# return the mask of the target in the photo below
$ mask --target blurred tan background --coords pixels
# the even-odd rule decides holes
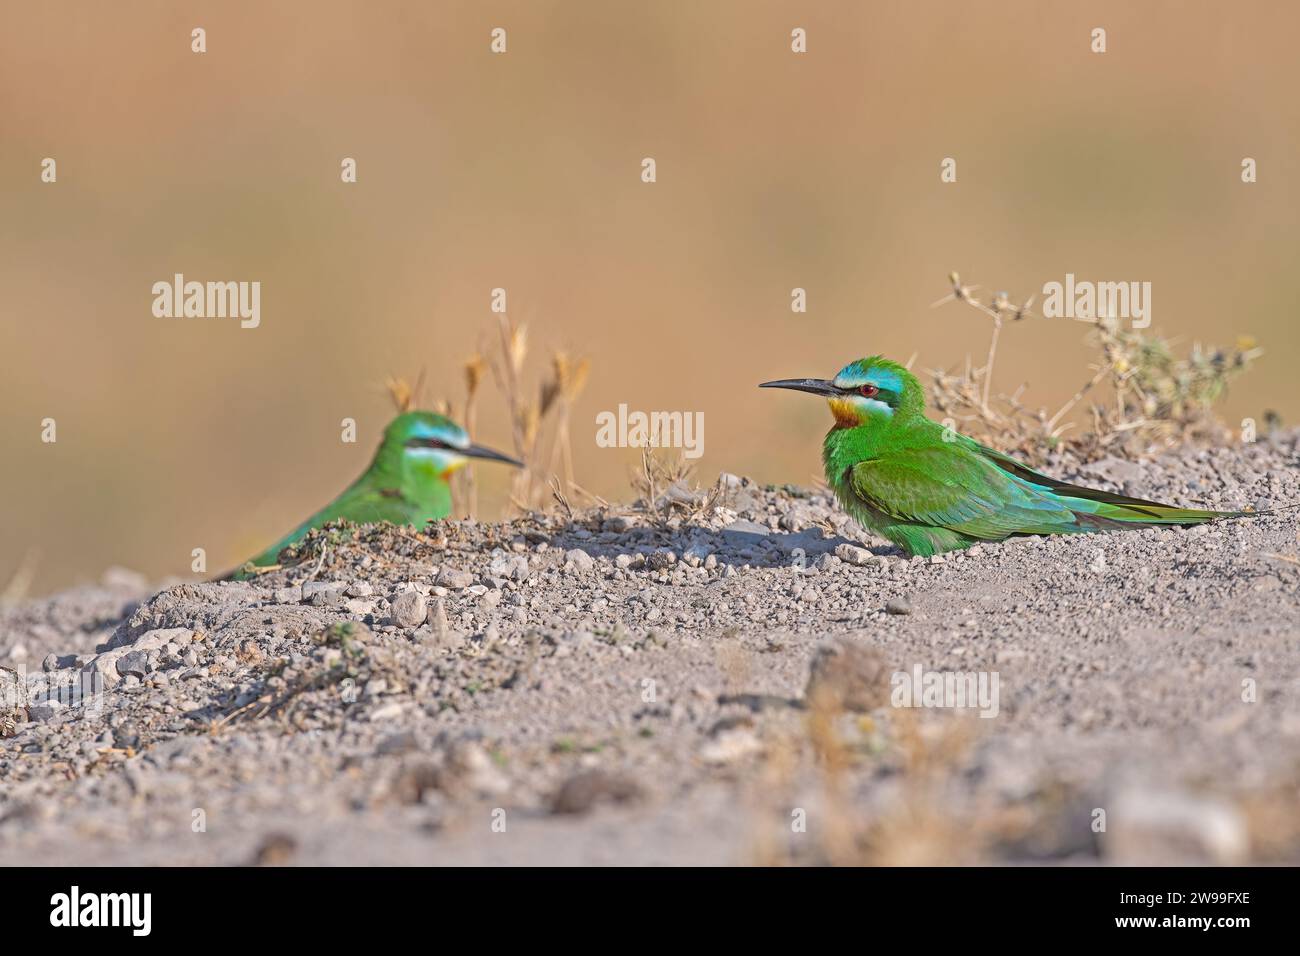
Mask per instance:
[[[959,305],[930,310],[950,271],[1019,299],[1063,278],[1152,281],[1154,326],[1188,344],[1254,334],[1268,355],[1228,396],[1230,418],[1275,409],[1295,419],[1300,87],[1300,8],[1276,3],[693,2],[52,2],[0,2],[0,330],[3,473],[0,586],[33,554],[38,593],[96,577],[109,565],[188,576],[191,548],[206,547],[213,572],[248,557],[334,495],[364,467],[391,409],[382,381],[427,367],[433,393],[462,400],[461,361],[494,331],[489,290],[507,287],[511,316],[527,323],[536,361],[552,346],[593,359],[574,426],[576,476],[590,490],[625,499],[632,452],[596,448],[594,414],[606,408],[705,411],[703,480],[725,469],[772,481],[811,481],[828,415],[819,402],[754,389],[765,378],[833,374],[846,360],[877,351],[926,367],[954,365],[987,347],[987,321]],[[996,384],[1054,408],[1088,376],[1082,325],[1038,319],[1005,333]],[[154,318],[150,286],[178,271],[190,279],[262,281],[262,324]],[[506,416],[492,395],[484,395],[478,440],[508,448]],[[488,514],[503,500],[502,470],[479,468]],[[338,441],[343,416],[359,420],[357,445]],[[491,55],[489,30],[507,28],[508,54]],[[942,157],[958,159],[958,183],[939,183]],[[340,183],[342,157],[358,159],[358,184]],[[1108,29],[1108,53],[1089,52],[1092,27]],[[1258,159],[1259,183],[1241,184],[1240,161]],[[808,54],[789,52],[793,27],[808,30]],[[57,444],[40,443],[42,418],[58,420]],[[794,286],[808,289],[808,313],[790,312]],[[658,160],[658,183],[639,181],[644,156]],[[57,159],[58,184],[40,182],[40,161]],[[190,52],[192,27],[206,28],[208,53]]]

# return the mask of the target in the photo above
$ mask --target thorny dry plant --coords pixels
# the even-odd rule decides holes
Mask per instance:
[[[426,370],[422,368],[414,386],[402,377],[389,377],[385,384],[397,412],[401,414],[423,407],[423,396]]]
[[[535,401],[527,397],[524,382],[526,357],[528,353],[527,327],[502,314],[498,318],[498,351],[489,353],[487,363],[507,406],[514,453],[525,465],[514,474],[510,501],[520,512],[544,508],[556,493],[565,500],[575,491],[586,493],[574,481],[572,461],[570,423],[573,405],[585,386],[590,366],[586,358],[574,360],[561,350],[552,353],[549,376],[540,383]],[[551,487],[551,477],[557,476],[558,490]],[[483,361],[476,355],[472,361]]]
[[[640,499],[634,503],[634,510],[642,510],[657,516],[696,520],[710,516],[725,502],[726,492],[722,475],[709,489],[699,487],[694,481],[694,466],[681,449],[673,451],[660,448],[656,432],[641,449],[640,467],[630,475],[631,486]]]
[[[1087,458],[1105,454],[1131,456],[1153,448],[1191,441],[1224,440],[1229,432],[1213,415],[1213,405],[1223,396],[1231,379],[1249,369],[1262,352],[1251,339],[1242,338],[1231,348],[1204,348],[1196,342],[1186,358],[1177,357],[1168,339],[1136,329],[1123,328],[1116,318],[1081,320],[1089,323],[1088,341],[1100,352],[1091,376],[1054,414],[1025,405],[1023,384],[1010,394],[993,393],[993,376],[1001,330],[1005,321],[1017,322],[1033,315],[1033,296],[1018,306],[1002,291],[985,301],[976,294],[978,286],[966,285],[955,272],[950,275],[951,291],[934,306],[959,300],[992,319],[990,343],[984,365],[974,367],[968,357],[962,372],[931,370],[930,405],[940,413],[953,419],[958,430],[1036,460],[1063,442],[1074,446]],[[1102,399],[1089,405],[1090,431],[1068,438],[1065,433],[1078,423],[1068,418],[1086,397],[1096,392]]]
[[[530,399],[524,382],[529,349],[527,325],[500,314],[495,343],[468,358],[463,365],[466,393],[461,420],[468,434],[475,435],[478,418],[478,400],[485,375],[489,370],[506,409],[514,455],[526,465],[514,473],[509,500],[518,513],[556,508],[572,514],[575,493],[585,499],[587,504],[610,510],[610,503],[577,483],[573,461],[571,424],[573,409],[589,378],[590,361],[555,349],[551,354],[548,372],[538,385],[535,399]],[[641,450],[640,468],[631,478],[632,487],[642,498],[629,508],[666,516],[697,517],[711,513],[723,496],[720,484],[705,490],[694,484],[693,466],[682,450],[661,449],[655,433]],[[477,492],[472,464],[458,472],[454,486],[455,498],[470,517],[477,517]],[[387,385],[400,412],[418,406],[423,382],[423,372],[414,389],[401,379],[391,379]],[[456,405],[446,400],[436,403],[433,410],[456,419]]]
[[[516,511],[543,510],[554,502],[566,502],[576,491],[598,504],[604,503],[575,482],[571,441],[571,422],[573,406],[586,385],[590,369],[588,358],[575,359],[561,350],[552,351],[548,373],[537,386],[536,398],[530,398],[527,384],[528,328],[503,314],[499,316],[496,344],[468,357],[462,366],[466,396],[461,407],[446,398],[434,403],[430,409],[460,422],[471,437],[477,433],[480,392],[486,375],[489,371],[505,406],[511,432],[513,455],[525,464],[513,473],[510,500]],[[453,478],[454,496],[464,514],[477,518],[478,496],[473,464],[463,467]],[[413,387],[401,378],[389,379],[388,388],[399,413],[422,406],[424,373]]]

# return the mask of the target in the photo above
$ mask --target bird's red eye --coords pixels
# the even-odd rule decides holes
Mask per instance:
[[[859,387],[859,392],[863,397],[872,398],[878,394],[879,390],[877,385],[868,383]]]

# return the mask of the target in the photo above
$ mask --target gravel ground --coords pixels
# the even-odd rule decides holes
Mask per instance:
[[[771,489],[725,475],[709,497],[676,490],[660,502],[492,524],[441,522],[422,532],[388,527],[332,528],[309,539],[297,564],[246,583],[180,583],[155,593],[130,572],[111,571],[102,583],[0,610],[0,828],[0,864],[414,864],[1225,863],[1300,861],[1300,647],[1296,510],[1197,528],[1005,542],[935,559],[908,559],[848,521],[823,490]],[[1144,462],[1055,460],[1047,470],[1068,478],[1171,502],[1260,509],[1300,501],[1295,432],[1241,448],[1185,451]],[[974,707],[904,707],[897,676],[971,672],[991,695]]]

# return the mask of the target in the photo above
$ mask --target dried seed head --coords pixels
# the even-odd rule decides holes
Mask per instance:
[[[527,337],[525,325],[518,325],[511,330],[508,337],[507,359],[514,373],[518,375],[522,370],[527,352]]]
[[[470,398],[473,398],[481,384],[486,368],[486,364],[482,356],[476,353],[465,361],[464,370],[467,392]]]
[[[559,396],[561,392],[559,384],[556,380],[552,379],[545,382],[540,386],[539,393],[539,413],[542,417],[547,414],[556,400]]]
[[[576,398],[584,388],[589,374],[590,364],[589,359],[583,358],[577,362],[572,371],[566,396],[571,400]]]
[[[414,391],[410,384],[402,377],[390,377],[386,383],[391,398],[399,413],[405,413],[412,409],[414,402]]]
[[[526,405],[521,412],[521,429],[526,444],[531,446],[537,435],[540,423],[540,413],[537,405]]]

